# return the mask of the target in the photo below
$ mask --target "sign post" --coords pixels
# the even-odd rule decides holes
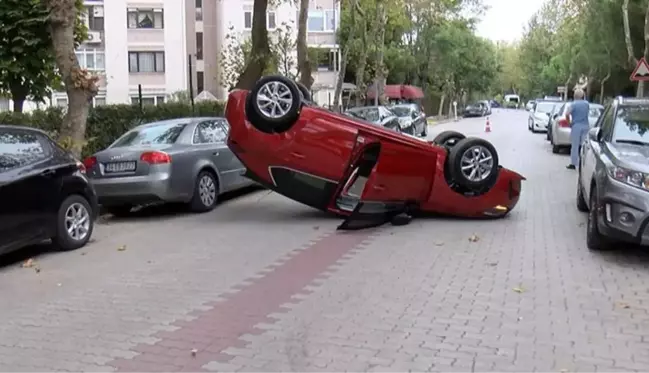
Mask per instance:
[[[638,82],[638,88],[637,93],[638,97],[643,97],[644,93],[644,82],[649,81],[649,65],[643,56],[638,62],[637,66],[632,73],[629,80],[633,81]]]
[[[457,101],[455,101],[453,102],[454,112],[454,120],[457,121],[458,121],[457,110]]]

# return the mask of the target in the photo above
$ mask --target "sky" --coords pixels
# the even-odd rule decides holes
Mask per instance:
[[[534,13],[540,9],[545,0],[484,0],[483,3],[489,7],[482,17],[482,21],[478,24],[477,31],[480,36],[496,41],[504,41],[511,42],[515,40],[519,40],[523,34],[525,26]]]

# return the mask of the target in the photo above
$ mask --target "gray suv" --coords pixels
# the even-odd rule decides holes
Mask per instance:
[[[630,99],[618,97],[608,106],[590,131],[581,147],[577,193],[577,207],[581,212],[589,211],[587,229],[587,247],[592,250],[602,250],[610,248],[617,242],[625,242],[645,245],[649,244],[649,99]]]

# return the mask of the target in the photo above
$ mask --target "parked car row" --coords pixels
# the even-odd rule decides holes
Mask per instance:
[[[589,117],[590,130],[580,148],[580,160],[577,169],[578,175],[576,184],[576,206],[579,211],[588,213],[586,228],[586,245],[591,250],[603,250],[616,248],[616,244],[625,243],[649,246],[649,153],[649,98],[625,98],[619,97],[605,107],[598,104],[590,104]],[[557,102],[549,113],[546,137],[551,144],[553,153],[557,153],[563,148],[570,148],[570,137],[571,127],[566,117],[571,102]],[[537,100],[534,108],[530,113],[530,120],[542,119],[536,112],[547,112],[549,104],[545,104],[541,111],[537,110],[542,101]],[[540,126],[527,125],[532,130],[540,131]]]
[[[222,193],[254,185],[253,181],[243,176],[244,166],[227,146],[226,142],[230,128],[225,119],[216,117],[182,118],[145,124],[128,131],[107,148],[80,162],[57,144],[43,131],[25,127],[0,126],[0,203],[3,207],[0,211],[0,254],[48,239],[61,249],[70,250],[84,246],[91,237],[100,204],[106,212],[116,215],[127,215],[135,206],[156,203],[176,202],[185,203],[194,212],[205,212],[214,209]]]
[[[410,103],[398,104],[389,107],[385,106],[369,106],[350,108],[343,113],[357,119],[361,119],[397,132],[406,134],[417,137],[427,137],[428,133],[428,126],[426,116],[418,104]]]
[[[462,113],[461,113],[463,117],[480,117],[492,114],[492,103],[487,100],[481,100],[470,104],[465,107]]]

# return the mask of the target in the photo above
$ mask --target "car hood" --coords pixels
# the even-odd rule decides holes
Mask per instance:
[[[608,142],[607,147],[612,156],[616,159],[619,166],[629,169],[646,173],[649,173],[649,146],[635,145],[631,144],[609,143]]]
[[[538,113],[534,113],[534,118],[538,120],[542,120],[543,121],[548,120],[549,116],[549,113],[545,113],[537,112]]]

